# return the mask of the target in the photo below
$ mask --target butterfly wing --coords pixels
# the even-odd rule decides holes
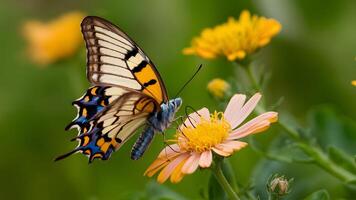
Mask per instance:
[[[168,101],[167,93],[163,82],[154,65],[146,55],[126,34],[113,24],[102,18],[89,16],[83,20],[81,26],[87,50],[87,76],[89,80],[94,86],[87,91],[81,98],[72,103],[78,108],[78,116],[68,125],[66,130],[76,126],[79,130],[79,135],[75,138],[80,141],[78,147],[66,154],[56,159],[61,159],[76,152],[81,152],[89,156],[90,161],[97,157],[103,159],[108,159],[113,151],[117,150],[124,142],[126,142],[141,125],[145,124],[149,115],[156,112],[160,109],[160,104]]]
[[[106,109],[114,102],[123,95],[133,91],[126,88],[106,86],[94,86],[89,88],[85,94],[80,98],[76,100],[72,103],[77,109],[77,113],[78,111],[77,117],[64,129],[68,130],[75,127],[79,129],[79,135],[87,132],[91,127],[91,122],[95,117],[99,113]]]
[[[119,28],[108,21],[99,17],[89,16],[84,19],[81,26],[87,49],[87,77],[92,84],[99,85],[108,85],[126,87],[143,93],[151,97],[156,100],[158,104],[168,101],[167,93],[163,81],[154,65],[142,50],[121,30]]]
[[[109,105],[102,111],[95,114],[92,118],[88,118],[90,115],[88,111],[85,117],[87,120],[83,123],[84,120],[81,120],[78,124],[78,120],[74,120],[72,126],[76,125],[80,127],[80,133],[76,138],[79,142],[79,146],[72,151],[57,158],[56,160],[62,159],[76,152],[80,152],[88,156],[90,162],[96,158],[100,158],[104,160],[108,159],[112,153],[121,147],[135,132],[139,128],[147,122],[147,119],[157,108],[159,106],[153,98],[147,95],[134,91],[128,91],[128,92],[120,96]],[[83,119],[79,111],[77,119]],[[78,110],[88,109],[83,107]]]

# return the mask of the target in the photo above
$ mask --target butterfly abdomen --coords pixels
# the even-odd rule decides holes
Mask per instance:
[[[136,160],[140,158],[144,153],[150,144],[154,136],[155,132],[153,127],[151,126],[147,126],[144,130],[143,132],[137,140],[132,149],[131,154],[131,159]]]

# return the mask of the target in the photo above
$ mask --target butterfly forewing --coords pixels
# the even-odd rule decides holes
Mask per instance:
[[[126,87],[138,91],[142,92],[150,96],[156,100],[159,105],[163,102],[167,102],[168,99],[165,87],[159,74],[150,60],[138,46],[122,31],[117,27],[104,19],[97,17],[86,17],[82,23],[82,30],[86,44],[87,50],[87,78],[94,84],[100,84]]]

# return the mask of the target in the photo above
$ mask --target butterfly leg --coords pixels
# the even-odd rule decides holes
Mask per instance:
[[[150,145],[155,133],[154,128],[151,126],[147,126],[144,130],[143,132],[137,140],[132,149],[131,154],[131,159],[136,160],[138,160],[144,153],[148,147]]]
[[[184,116],[179,116],[177,117],[172,121],[174,121],[183,120]]]

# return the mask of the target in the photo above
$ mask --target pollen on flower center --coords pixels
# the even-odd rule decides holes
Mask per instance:
[[[231,126],[226,120],[221,112],[220,113],[215,111],[211,116],[210,120],[207,120],[201,117],[200,122],[193,127],[190,126],[181,128],[177,134],[177,138],[179,146],[187,151],[202,152],[209,150],[216,145],[221,143],[227,138],[229,133],[231,130]]]

